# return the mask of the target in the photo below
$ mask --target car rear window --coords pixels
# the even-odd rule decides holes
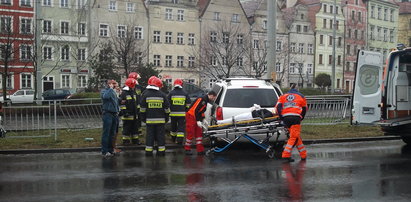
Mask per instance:
[[[277,94],[276,96],[275,90],[271,89],[259,89],[252,88],[248,89],[228,89],[226,93],[223,105],[225,107],[246,108],[254,106],[252,105],[254,104],[258,104],[262,107],[274,107],[278,99]]]

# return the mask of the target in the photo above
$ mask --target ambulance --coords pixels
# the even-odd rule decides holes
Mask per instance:
[[[402,50],[396,49],[390,52],[385,64],[383,66],[383,57],[381,53],[362,50],[358,52],[357,59],[357,66],[353,94],[351,124],[356,125],[371,124],[381,126],[382,131],[387,135],[401,136],[402,140],[407,144],[411,144],[411,48],[403,48]]]

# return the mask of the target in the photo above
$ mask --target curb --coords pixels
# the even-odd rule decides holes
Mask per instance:
[[[53,153],[61,153],[84,152],[100,152],[101,147],[90,147],[88,148],[71,148],[49,149],[35,149],[13,150],[0,150],[0,154],[30,154]],[[303,140],[304,144],[308,145],[315,144],[333,143],[356,142],[372,141],[393,140],[398,140],[402,138],[399,136],[385,136],[381,137],[375,137],[353,138],[330,139],[308,140]],[[117,147],[124,151],[144,150],[146,146],[141,145],[137,146],[121,146]],[[183,149],[183,145],[172,144],[168,144],[165,146],[169,149]]]

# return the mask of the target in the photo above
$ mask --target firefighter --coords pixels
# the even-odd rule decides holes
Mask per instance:
[[[143,91],[144,91],[144,87],[141,86],[138,81],[141,77],[138,73],[134,72],[131,72],[128,77],[128,78],[132,78],[136,80],[136,84],[134,90],[135,88],[135,92],[139,101],[141,100],[141,96]],[[141,119],[139,115],[136,123],[137,124],[136,129],[136,135],[139,136],[140,136],[142,132],[141,123]],[[139,114],[140,110],[140,106],[138,101],[137,106],[138,109],[137,112]]]
[[[142,121],[146,123],[146,145],[145,150],[147,156],[152,156],[154,143],[157,142],[158,149],[157,154],[159,156],[164,156],[166,148],[165,147],[165,123],[167,123],[169,118],[170,109],[169,108],[169,103],[167,97],[164,93],[159,90],[163,85],[162,80],[154,76],[151,76],[148,81],[148,85],[142,96],[140,104],[141,108],[140,113]]]
[[[186,130],[187,136],[186,134],[185,151],[185,155],[192,155],[191,146],[193,138],[195,138],[196,148],[198,155],[204,155],[204,147],[202,143],[202,126],[203,128],[202,122],[205,116],[204,113],[207,107],[207,103],[210,103],[215,101],[217,95],[214,91],[210,91],[208,94],[203,97],[197,98],[191,105],[186,114]]]
[[[304,119],[307,109],[307,102],[304,96],[297,90],[297,84],[292,84],[290,91],[280,97],[276,105],[276,108],[281,120],[283,121],[285,125],[289,130],[290,136],[282,154],[282,157],[285,161],[290,162],[294,161],[291,157],[292,147],[296,146],[300,154],[301,160],[306,160],[307,152],[300,136],[301,127],[300,122]]]
[[[190,106],[191,101],[187,93],[183,90],[182,85],[183,87],[183,81],[180,79],[176,79],[174,82],[174,89],[169,93],[167,97],[170,104],[170,108],[171,112],[170,111],[171,123],[171,130],[170,134],[174,143],[176,140],[179,145],[183,142],[185,129],[185,115],[186,111]]]
[[[136,127],[137,127],[138,111],[137,106],[139,101],[135,93],[134,88],[136,84],[135,80],[131,78],[128,78],[125,83],[125,87],[124,87],[120,96],[121,101],[120,104],[121,114],[121,118],[123,122],[123,137],[122,135],[123,144],[128,144],[132,143],[135,144],[139,144],[139,136],[135,133],[137,132]]]

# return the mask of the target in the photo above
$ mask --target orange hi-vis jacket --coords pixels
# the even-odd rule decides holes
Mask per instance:
[[[205,116],[204,113],[206,110],[207,105],[208,101],[208,97],[206,94],[204,97],[198,98],[194,101],[188,110],[187,113],[189,115],[196,118],[196,121],[201,121],[203,120]]]
[[[276,106],[278,114],[283,117],[286,116],[299,116],[302,118],[304,118],[306,112],[307,106],[307,102],[304,96],[301,94],[296,90],[293,89],[288,92],[280,97],[278,101]]]

